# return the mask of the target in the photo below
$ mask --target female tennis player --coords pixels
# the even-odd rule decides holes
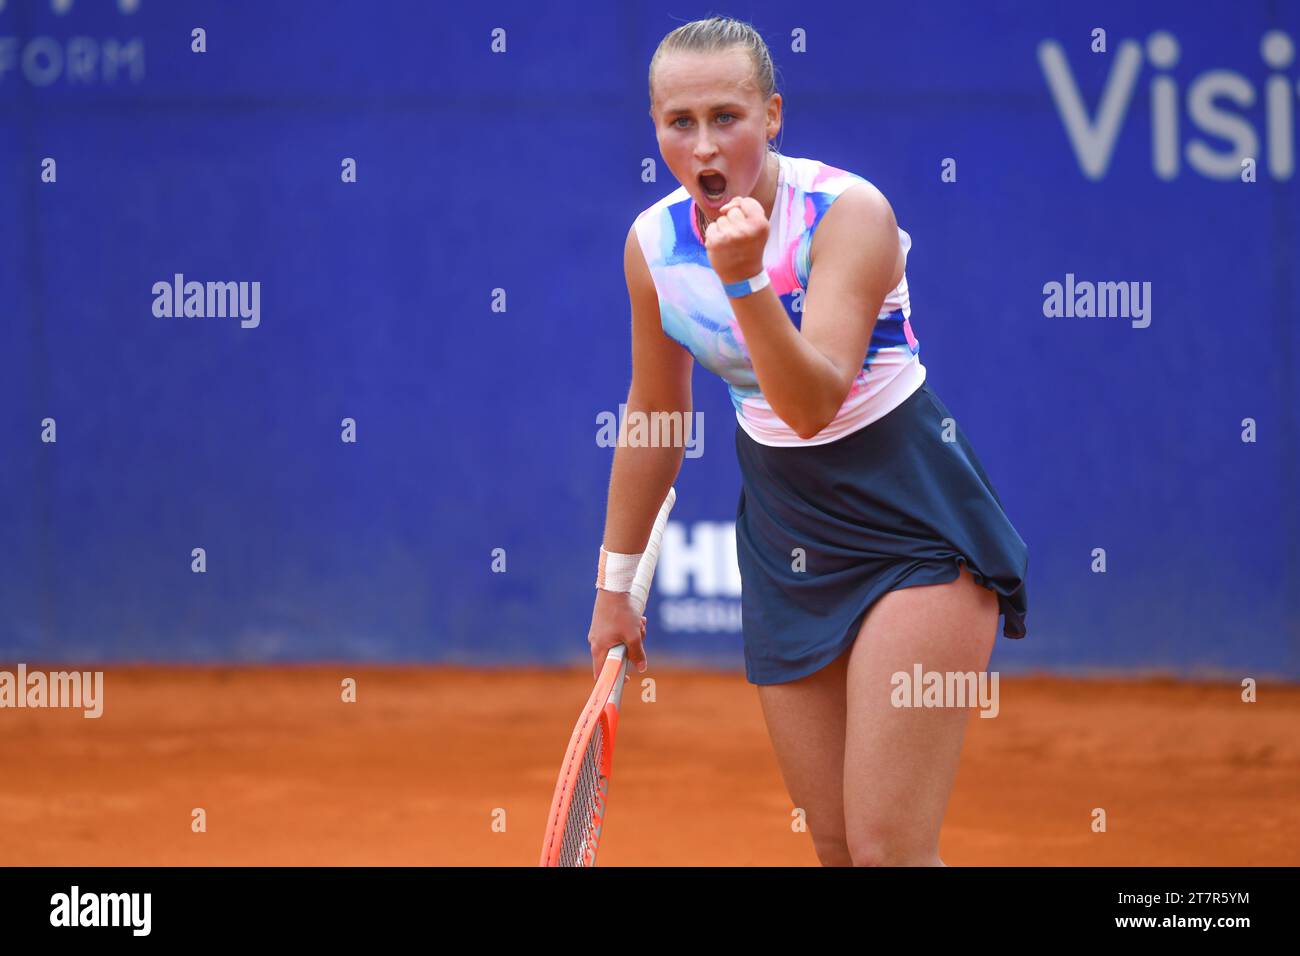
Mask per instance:
[[[627,411],[691,413],[691,366],[696,359],[726,381],[737,413],[736,447],[742,478],[736,521],[745,669],[757,692],[792,805],[801,809],[823,865],[941,865],[939,838],[970,710],[957,707],[896,707],[891,697],[896,672],[979,673],[987,666],[1001,614],[1008,639],[1025,636],[1027,551],[967,439],[928,383],[912,326],[905,265],[911,243],[883,195],[862,177],[813,159],[784,156],[769,146],[781,127],[782,105],[767,44],[747,23],[717,17],[685,24],[666,35],[650,62],[651,111],[663,159],[682,186],[638,215],[625,241],[625,273],[631,302],[633,371]],[[596,673],[613,645],[627,643],[630,662],[645,671],[644,621],[631,610],[626,592],[659,506],[682,465],[682,448],[619,447],[614,459],[589,643]]]

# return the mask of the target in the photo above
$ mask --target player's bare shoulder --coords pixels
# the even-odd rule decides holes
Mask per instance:
[[[854,251],[877,259],[883,254],[892,264],[892,286],[901,281],[905,264],[905,257],[899,243],[897,222],[891,205],[882,192],[873,184],[864,180],[848,187],[835,197],[817,225],[809,252],[811,266],[815,266],[819,253],[833,248],[836,262],[851,258]]]
[[[635,305],[644,304],[652,300],[657,301],[653,280],[641,246],[637,231],[637,223],[635,219],[630,226],[625,240],[624,257],[624,270],[629,296]]]

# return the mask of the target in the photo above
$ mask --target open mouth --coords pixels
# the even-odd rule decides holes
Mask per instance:
[[[722,174],[715,172],[710,172],[699,175],[699,182],[706,197],[711,201],[716,202],[724,196],[726,191],[726,179]]]

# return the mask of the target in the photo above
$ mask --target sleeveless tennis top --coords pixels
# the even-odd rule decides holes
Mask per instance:
[[[910,305],[906,274],[883,301],[861,369],[834,419],[816,435],[804,440],[774,412],[762,394],[731,302],[709,261],[697,223],[694,202],[684,185],[641,212],[634,222],[637,238],[656,288],[663,331],[691,352],[697,361],[726,381],[739,424],[754,440],[766,445],[814,445],[832,442],[884,416],[913,393],[926,379],[919,358],[919,344],[910,325]],[[772,287],[796,328],[800,327],[804,295],[810,271],[810,250],[816,227],[839,193],[866,179],[813,159],[779,156],[779,176],[763,260]],[[905,259],[912,243],[909,234],[899,227],[899,239]]]

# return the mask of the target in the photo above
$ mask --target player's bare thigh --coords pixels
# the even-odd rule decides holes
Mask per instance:
[[[845,834],[849,851],[856,865],[939,865],[939,834],[958,766],[962,742],[971,711],[965,708],[894,707],[891,698],[895,673],[913,674],[916,663],[924,671],[975,673],[985,671],[996,635],[999,608],[995,593],[978,585],[965,568],[954,582],[891,591],[873,605],[850,652],[847,671],[847,719],[844,780]]]
[[[758,686],[759,698],[782,776],[794,808],[802,809],[819,859],[825,865],[851,866],[844,830],[843,784],[846,707],[845,693],[848,653],[810,676],[788,683]]]

